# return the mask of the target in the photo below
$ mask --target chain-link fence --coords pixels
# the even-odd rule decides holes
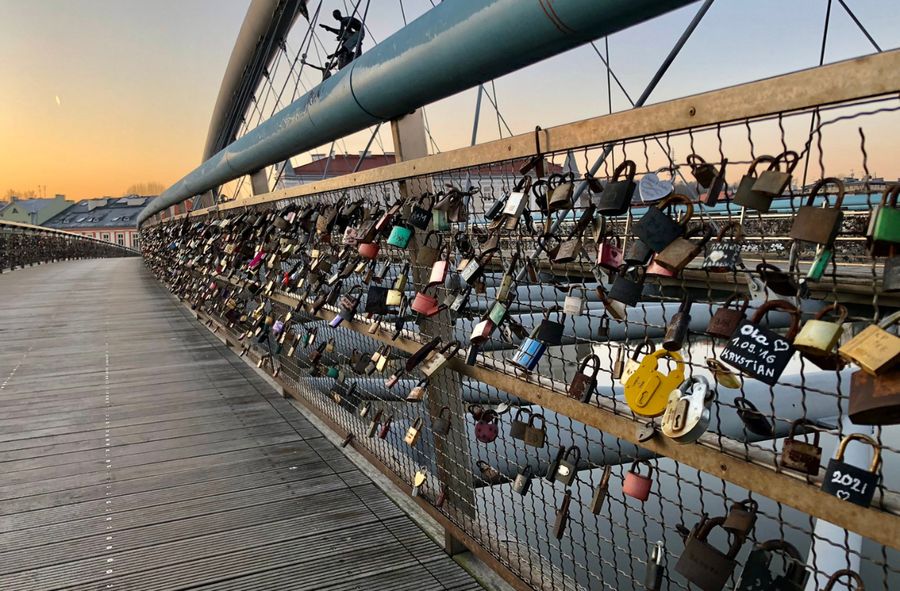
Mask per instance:
[[[131,256],[139,256],[137,251],[91,238],[24,224],[4,222],[0,221],[0,272],[47,262],[83,258],[101,258]]]

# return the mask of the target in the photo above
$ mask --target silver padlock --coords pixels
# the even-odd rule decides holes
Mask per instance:
[[[573,316],[580,316],[584,313],[585,305],[585,296],[586,290],[584,286],[573,285],[569,289],[568,293],[564,300],[563,311],[566,315]],[[575,290],[580,290],[580,295],[575,295]]]

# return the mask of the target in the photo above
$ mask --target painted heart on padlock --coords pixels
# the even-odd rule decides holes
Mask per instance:
[[[837,490],[835,494],[836,497],[843,500],[848,500],[851,496],[849,492],[842,490]]]
[[[480,421],[476,424],[475,431],[476,437],[480,442],[487,443],[493,442],[498,437],[498,429],[496,424]]]
[[[674,186],[672,182],[661,180],[656,173],[648,173],[642,177],[638,183],[641,200],[645,203],[654,202],[664,198],[674,192]]]
[[[781,340],[774,340],[773,347],[776,352],[781,352],[789,350],[791,346],[787,341]]]

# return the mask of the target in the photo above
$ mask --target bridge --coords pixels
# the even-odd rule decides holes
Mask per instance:
[[[220,91],[202,162],[140,214],[141,253],[30,226],[0,226],[0,295],[6,295],[0,373],[2,493],[0,583],[4,589],[767,589],[782,575],[797,589],[894,588],[900,583],[900,480],[896,477],[899,338],[886,322],[875,346],[859,343],[900,308],[900,230],[888,225],[892,184],[877,180],[868,167],[886,148],[869,136],[897,126],[900,50],[881,50],[845,2],[839,3],[877,49],[870,55],[654,104],[647,99],[713,2],[697,3],[695,17],[632,109],[481,143],[475,141],[485,81],[691,3],[687,2],[449,2],[439,4],[304,92],[294,68],[314,41],[310,31],[293,58],[284,42],[290,30],[314,30],[320,11],[302,1],[252,2]],[[364,130],[374,139],[389,124],[397,163],[296,186],[282,182],[289,158]],[[424,106],[473,86],[479,88],[472,147],[432,154]],[[827,164],[835,145],[858,153],[863,179],[837,178]],[[511,27],[534,32],[499,48],[488,42]],[[282,102],[281,78],[293,83],[294,97]],[[366,6],[355,4],[364,27]]]

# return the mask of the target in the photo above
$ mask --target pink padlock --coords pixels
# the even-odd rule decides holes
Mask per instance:
[[[378,243],[370,242],[366,242],[358,244],[358,253],[363,257],[369,259],[374,259],[377,257],[380,250],[380,246]]]
[[[653,467],[646,460],[636,460],[631,466],[629,472],[627,472],[624,479],[623,490],[625,494],[644,502],[648,499],[652,482]],[[636,471],[639,464],[647,464],[649,473],[645,476]]]
[[[658,264],[655,260],[655,255],[648,266],[647,266],[645,274],[666,277],[674,277],[678,274]]]
[[[475,428],[476,439],[483,443],[489,443],[494,441],[498,437],[499,429],[497,424],[498,416],[493,410],[488,409],[483,411],[476,423]]]
[[[424,292],[434,285],[429,285],[421,292],[417,292],[411,306],[412,310],[423,316],[428,317],[436,315],[443,308],[439,304],[437,297],[429,295]]]
[[[617,271],[620,266],[624,263],[624,252],[619,246],[618,236],[611,239],[605,240],[598,245],[597,264],[601,267],[610,271]]]
[[[259,251],[251,261],[248,265],[248,269],[252,270],[256,269],[266,257],[266,253],[263,251]]]

